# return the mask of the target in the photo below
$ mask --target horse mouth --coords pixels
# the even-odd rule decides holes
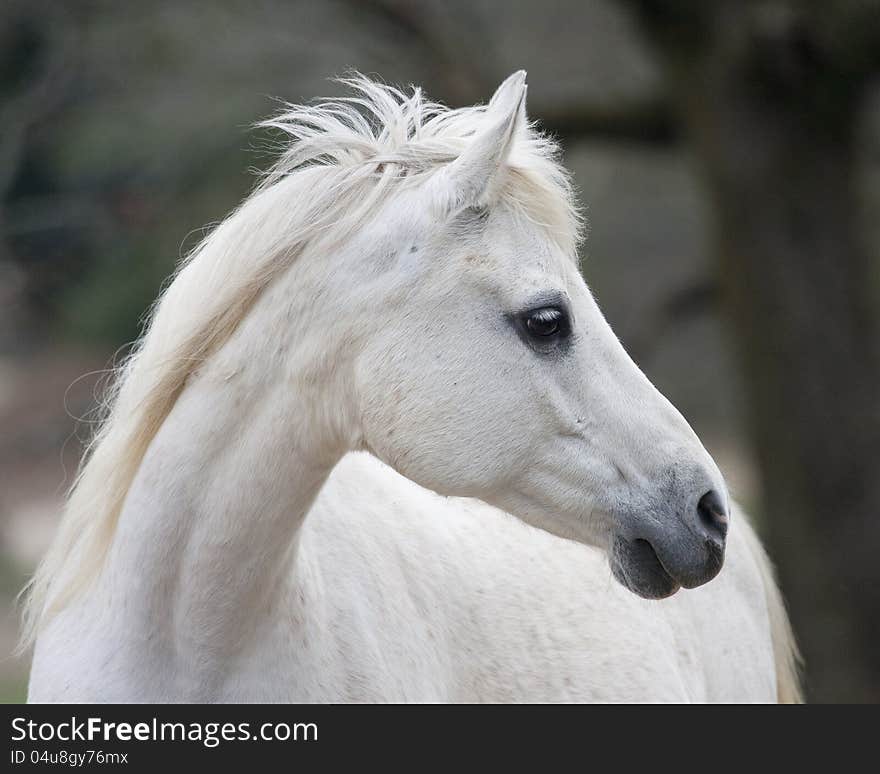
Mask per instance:
[[[677,592],[681,586],[665,568],[653,546],[645,539],[627,540],[619,536],[615,538],[610,562],[613,575],[628,590],[645,599],[662,599],[670,596]]]

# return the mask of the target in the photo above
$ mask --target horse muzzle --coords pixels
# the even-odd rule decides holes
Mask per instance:
[[[723,565],[727,530],[729,518],[721,496],[713,489],[701,496],[692,510],[680,512],[670,507],[665,515],[653,508],[649,518],[630,518],[628,528],[614,535],[611,557],[611,568],[616,579],[628,589],[639,596],[649,599],[660,599],[673,595],[680,587],[693,588],[712,580],[720,571]]]

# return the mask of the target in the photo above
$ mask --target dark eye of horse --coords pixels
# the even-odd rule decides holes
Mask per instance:
[[[548,307],[530,311],[525,315],[524,324],[529,334],[535,338],[544,339],[561,336],[567,334],[567,318],[563,311],[555,307]]]

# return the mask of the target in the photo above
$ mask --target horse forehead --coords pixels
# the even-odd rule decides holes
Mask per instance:
[[[516,274],[550,274],[560,277],[565,274],[565,265],[567,261],[559,248],[544,229],[520,216],[509,214],[500,214],[499,216],[490,218],[472,255],[484,262],[493,261],[496,268],[505,269]]]
[[[523,245],[513,248],[508,244],[490,240],[465,250],[461,253],[461,262],[453,271],[463,269],[473,276],[490,278],[496,282],[511,283],[521,286],[553,286],[563,291],[571,279],[570,264],[560,253],[549,248],[545,244]]]

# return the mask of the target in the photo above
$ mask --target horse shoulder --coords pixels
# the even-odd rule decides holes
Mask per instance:
[[[366,454],[350,454],[337,466],[310,513],[303,533],[303,559],[314,575],[309,586],[321,589],[322,599],[314,605],[326,618],[315,627],[334,634],[322,650],[336,654],[332,668],[399,699],[483,701],[651,701],[700,699],[703,693],[702,672],[680,656],[675,629],[659,605],[637,598],[615,583],[601,551],[546,534],[478,501],[441,497],[417,486]]]

